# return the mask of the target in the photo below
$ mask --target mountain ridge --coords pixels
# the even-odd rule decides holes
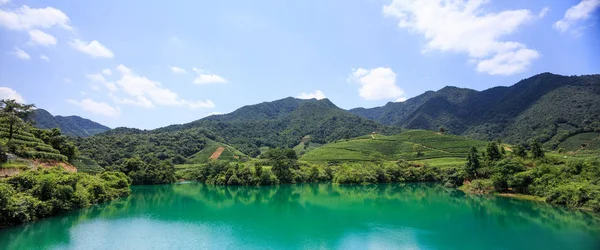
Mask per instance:
[[[101,124],[88,119],[73,115],[67,116],[61,116],[59,115],[55,116],[43,109],[37,109],[32,113],[31,119],[37,128],[47,129],[58,128],[65,134],[71,136],[86,137],[102,133],[110,130],[110,128]]]

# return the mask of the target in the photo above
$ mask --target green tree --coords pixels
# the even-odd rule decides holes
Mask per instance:
[[[489,142],[486,147],[485,156],[485,160],[488,164],[496,161],[501,159],[502,158],[502,154],[501,154],[497,143],[495,142]]]
[[[270,165],[272,165],[272,171],[281,183],[289,183],[292,181],[290,168],[297,168],[297,156],[296,152],[292,149],[287,148],[285,149],[278,149],[272,149],[265,153],[265,157],[269,160]]]
[[[21,104],[12,99],[4,99],[0,101],[0,118],[8,125],[9,129],[9,136],[8,141],[12,140],[14,133],[19,129],[25,126],[26,122],[25,122],[36,106],[32,104],[24,105],[26,104]]]
[[[527,157],[527,152],[525,146],[522,144],[518,144],[513,150],[513,154],[518,157],[525,158]]]
[[[440,127],[439,129],[439,133],[441,134],[445,134],[446,130],[444,127]]]
[[[479,160],[479,156],[478,151],[476,147],[472,147],[469,152],[467,156],[467,161],[465,164],[464,168],[468,178],[477,178],[477,171],[480,167],[481,169],[481,164]]]
[[[537,140],[533,140],[530,145],[532,156],[535,159],[543,158],[545,155],[541,147],[541,145]]]
[[[416,156],[419,157],[424,155],[423,150],[423,146],[419,144],[413,144],[412,149],[416,152]]]

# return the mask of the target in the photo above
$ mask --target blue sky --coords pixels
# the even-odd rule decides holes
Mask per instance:
[[[48,110],[55,115],[80,115],[111,127],[124,126],[148,129],[196,120],[212,113],[226,113],[246,105],[289,97],[326,97],[342,108],[381,106],[390,101],[398,101],[449,85],[481,90],[498,85],[511,85],[520,80],[542,72],[575,75],[600,73],[600,45],[599,0],[555,1],[480,0],[450,1],[379,0],[251,1],[40,1],[0,0],[0,98],[16,98]]]

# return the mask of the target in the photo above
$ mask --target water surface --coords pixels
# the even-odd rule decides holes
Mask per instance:
[[[275,187],[218,187],[195,183],[154,186],[135,186],[130,197],[33,223],[0,231],[0,249],[571,249],[600,249],[600,224],[598,218],[585,213],[557,208],[546,204],[499,197],[483,197],[466,195],[459,191],[432,184],[399,184],[356,186],[338,186],[326,184],[287,185]]]

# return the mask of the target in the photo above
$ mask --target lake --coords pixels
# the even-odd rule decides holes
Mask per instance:
[[[185,183],[171,185],[149,186],[134,186],[129,197],[25,225],[0,230],[0,249],[217,249],[570,249],[600,249],[600,219],[587,213],[558,208],[546,204],[501,197],[466,195],[460,191],[433,184],[398,184],[351,186],[323,184],[286,185],[270,187],[222,187],[205,185],[200,183]]]

